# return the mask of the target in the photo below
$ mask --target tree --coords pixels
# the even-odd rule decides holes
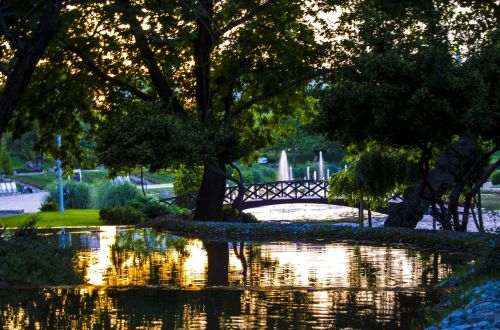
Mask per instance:
[[[201,151],[194,162],[205,166],[196,208],[195,219],[216,219],[220,217],[227,177],[226,166],[254,149],[263,147],[270,139],[275,125],[297,107],[308,101],[303,91],[306,84],[321,73],[329,47],[326,42],[318,41],[316,30],[326,31],[325,24],[317,29],[313,23],[327,24],[318,17],[321,8],[302,1],[271,0],[250,2],[180,1],[145,2],[141,3],[125,0],[107,3],[87,2],[69,9],[68,14],[78,18],[68,26],[66,35],[60,42],[69,53],[79,59],[72,69],[90,73],[100,80],[98,89],[109,107],[124,97],[157,104],[161,111],[190,131],[192,139],[186,139],[191,151],[195,147]],[[175,143],[171,145],[173,152],[163,152],[165,167],[182,159],[185,163],[192,157],[187,154],[177,158]]]
[[[338,31],[345,32],[346,38],[339,41],[336,58],[340,59],[335,76],[323,97],[318,128],[333,139],[339,139],[345,145],[353,144],[358,150],[363,150],[373,141],[388,148],[403,149],[417,154],[421,183],[406,190],[404,203],[393,209],[385,225],[414,227],[429,204],[433,207],[433,212],[445,228],[453,229],[464,230],[467,220],[467,210],[462,221],[458,219],[458,200],[463,194],[470,201],[470,193],[478,189],[484,176],[498,165],[485,169],[484,162],[498,147],[498,130],[493,133],[491,125],[498,125],[498,56],[493,53],[498,47],[498,5],[491,3],[478,4],[449,1],[422,2],[414,1],[394,3],[382,1],[344,1],[345,11],[339,19]],[[452,157],[458,145],[470,152],[466,158]],[[449,194],[448,210],[439,206],[445,194]],[[455,170],[438,172],[431,170],[432,164]],[[466,6],[466,10],[457,10],[460,5]],[[438,174],[447,175],[445,181]],[[441,162],[436,158],[441,152]],[[482,56],[489,53],[489,59]]]
[[[348,205],[353,206],[358,206],[359,210],[359,219],[361,227],[364,220],[363,209],[367,208],[369,225],[371,226],[371,210],[377,207],[385,206],[388,200],[393,197],[397,190],[401,190],[405,186],[416,181],[414,174],[415,164],[410,161],[406,155],[394,153],[388,154],[381,151],[380,148],[374,148],[365,152],[355,159],[345,171],[340,171],[332,175],[329,181],[329,199],[344,198]]]
[[[0,138],[4,132],[23,94],[28,86],[36,66],[42,58],[49,43],[55,34],[62,6],[62,0],[49,0],[42,3],[30,2],[20,4],[19,1],[11,1],[3,0],[0,6],[0,53],[2,57],[0,64],[0,72],[3,76],[0,81],[4,85],[0,92]]]

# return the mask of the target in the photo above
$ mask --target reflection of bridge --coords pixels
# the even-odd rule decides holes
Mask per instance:
[[[323,181],[307,181],[302,180],[298,181],[281,181],[261,183],[246,185],[242,186],[243,194],[241,202],[242,209],[279,204],[292,203],[308,203],[329,204],[346,205],[343,200],[332,201],[328,201],[328,189],[327,182]],[[168,205],[177,204],[191,209],[195,209],[196,198],[196,194],[173,197],[161,201]],[[228,186],[226,190],[224,205],[230,205],[238,203],[238,195],[239,191],[238,186]]]

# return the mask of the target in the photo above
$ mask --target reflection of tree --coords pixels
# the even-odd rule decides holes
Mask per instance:
[[[110,289],[106,290],[87,288],[86,289],[2,290],[0,297],[0,324],[7,328],[75,328],[129,329],[140,328],[185,329],[198,328],[214,329],[223,328],[263,328],[276,329],[299,328],[336,328],[387,329],[408,328],[412,318],[416,315],[415,306],[425,305],[434,300],[433,294],[416,291],[352,290],[330,291],[280,290],[249,291],[213,289],[200,291],[168,290],[157,288]]]
[[[359,246],[355,246],[352,254],[349,260],[349,286],[352,288],[359,288],[363,286],[372,287],[377,287],[377,279],[376,277],[379,270],[377,267],[373,266],[371,261],[367,258],[366,254],[363,254]]]
[[[296,269],[294,269],[288,265],[281,264],[278,258],[270,256],[270,253],[263,251],[263,245],[252,244],[248,244],[246,249],[247,255],[247,259],[249,271],[247,284],[253,287],[258,287],[264,285],[290,285],[293,281],[294,276],[295,278]]]
[[[233,249],[233,251],[235,255],[240,261],[242,266],[243,280],[242,282],[245,284],[247,283],[248,267],[248,263],[245,254],[245,243],[240,241],[239,245],[235,242],[232,243]]]
[[[207,277],[207,285],[212,286],[228,286],[229,260],[229,251],[227,242],[220,242],[204,241],[203,244],[207,253],[208,262]]]
[[[132,284],[139,285],[156,285],[161,284],[175,286],[184,286],[186,280],[183,276],[185,270],[184,265],[186,258],[190,256],[187,248],[188,240],[184,238],[165,234],[146,229],[142,230],[127,231],[118,235],[110,250],[111,265],[106,274],[107,284],[114,285]]]

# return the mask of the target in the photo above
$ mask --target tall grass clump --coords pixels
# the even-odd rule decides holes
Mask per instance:
[[[97,185],[95,188],[93,205],[95,209],[100,209],[121,206],[125,206],[127,202],[142,197],[140,192],[133,183],[125,182],[116,183],[114,182],[108,182]]]
[[[65,208],[80,209],[90,209],[92,206],[92,187],[88,184],[84,182],[68,181],[63,184],[64,190],[64,204]],[[57,183],[52,183],[48,189],[50,194],[47,199],[46,204],[51,202],[58,203],[58,187]]]

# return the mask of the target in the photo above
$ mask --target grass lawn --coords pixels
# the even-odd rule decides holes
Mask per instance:
[[[71,209],[65,210],[65,214],[61,214],[53,211],[49,212],[39,212],[41,220],[37,223],[37,227],[58,227],[81,226],[96,226],[103,225],[103,223],[97,219],[99,218],[98,210],[92,210]],[[22,214],[20,215],[0,218],[0,226],[13,227],[18,227],[28,220],[33,214]]]
[[[168,172],[164,170],[159,170],[159,171],[155,173],[147,171],[144,172],[144,179],[148,181],[152,182],[156,184],[172,183],[173,181],[173,176],[166,173]],[[136,176],[140,177],[140,172],[133,172],[132,174],[136,175]]]
[[[482,206],[484,209],[491,210],[500,210],[500,194],[489,194],[483,193],[481,197],[482,197]]]
[[[42,174],[25,175],[21,176],[13,176],[13,179],[17,180],[17,181],[32,185],[39,188],[43,189],[44,188],[48,185],[53,182],[57,179],[57,174],[55,173],[46,173]]]
[[[12,167],[15,171],[16,169],[23,170],[29,170],[25,163],[25,160],[20,157],[16,155],[11,155]],[[54,160],[53,160],[49,158],[45,158],[43,162],[43,166],[42,166],[44,170],[48,170],[49,168],[53,168],[56,166]]]
[[[109,171],[105,170],[99,171],[94,171],[82,170],[82,174],[83,182],[90,183],[95,183],[99,181],[106,181],[108,180],[107,176]]]
[[[29,175],[17,176],[13,176],[14,179],[21,182],[35,186],[39,188],[44,189],[49,185],[57,180],[57,173],[53,173],[35,174]],[[107,171],[82,171],[83,181],[91,184],[100,181],[107,181]],[[63,175],[63,180],[67,180],[67,175]]]

